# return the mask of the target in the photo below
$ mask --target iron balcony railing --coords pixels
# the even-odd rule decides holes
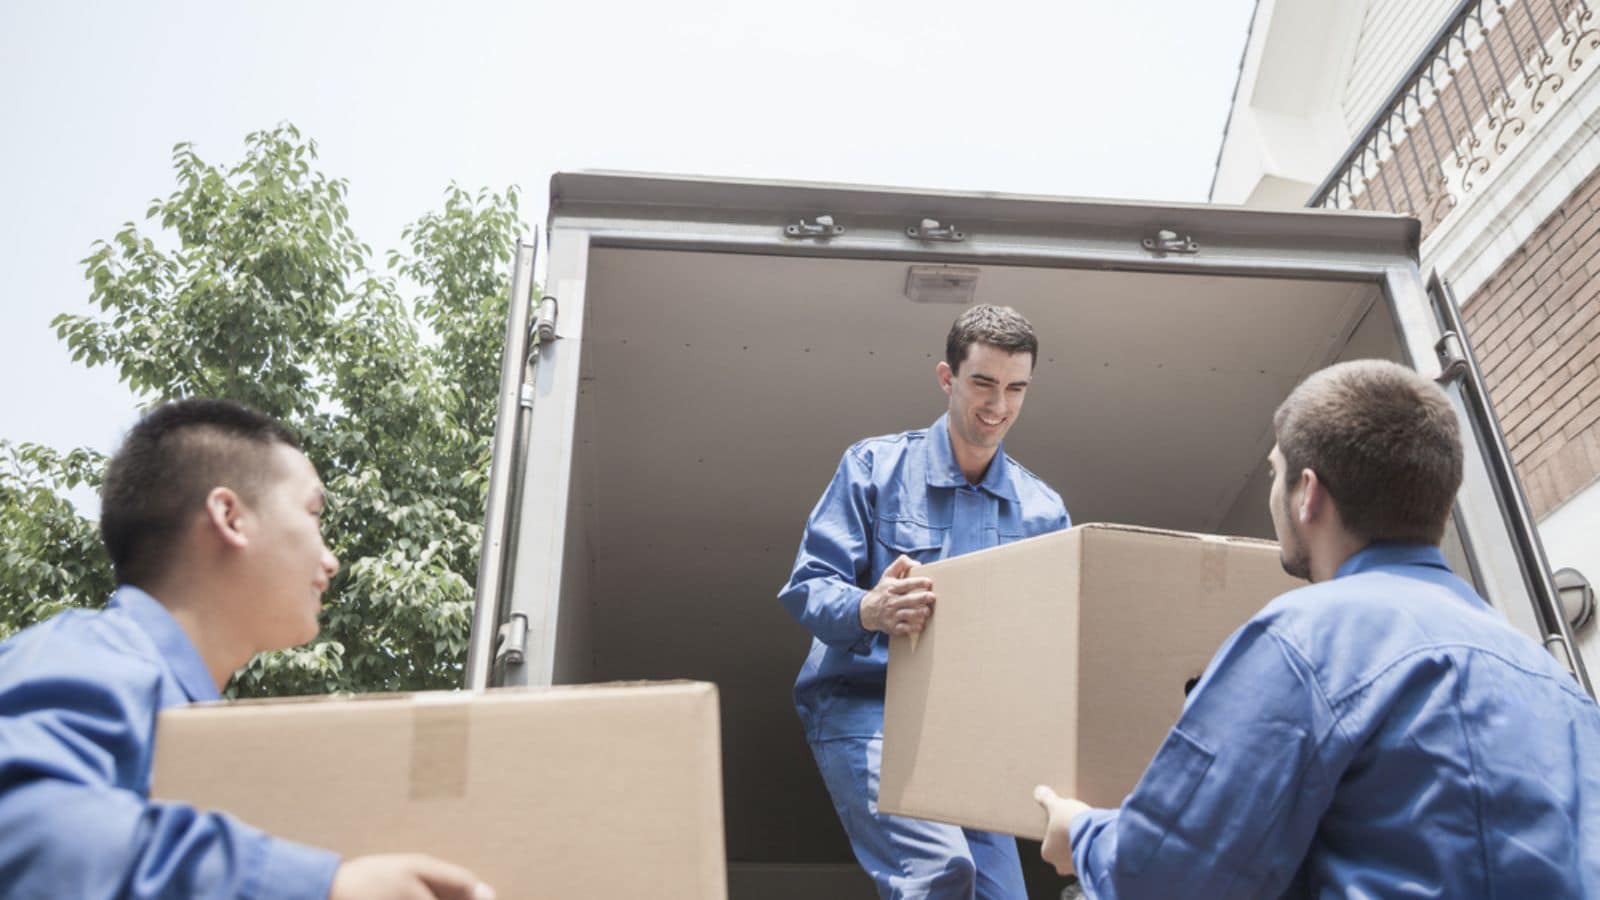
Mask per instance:
[[[1428,230],[1439,222],[1488,174],[1490,168],[1600,46],[1600,30],[1588,0],[1463,0],[1306,204],[1312,207],[1381,209],[1416,216]]]

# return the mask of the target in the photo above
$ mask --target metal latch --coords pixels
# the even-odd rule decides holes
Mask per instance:
[[[1434,348],[1442,371],[1435,381],[1441,385],[1447,385],[1466,376],[1470,371],[1464,347],[1458,334],[1452,331],[1446,331],[1436,343]]]
[[[909,226],[905,229],[907,236],[914,239],[926,241],[960,242],[965,240],[966,234],[951,225],[944,225],[938,220],[930,218],[923,218],[919,225]]]
[[[1172,253],[1181,254],[1196,254],[1199,249],[1199,244],[1187,235],[1180,235],[1174,231],[1166,229],[1161,229],[1152,237],[1143,239],[1141,243],[1144,249],[1153,253],[1161,255]]]
[[[798,239],[825,239],[841,235],[846,231],[843,226],[835,224],[834,219],[831,215],[818,215],[814,222],[809,222],[802,218],[796,222],[786,226],[784,230],[786,236]]]
[[[509,617],[508,621],[500,626],[498,632],[499,641],[495,655],[495,665],[521,665],[525,663],[529,621],[527,615],[521,612],[512,612]]]

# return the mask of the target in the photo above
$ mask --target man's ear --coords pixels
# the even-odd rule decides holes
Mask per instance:
[[[208,530],[229,546],[243,549],[248,543],[248,537],[242,527],[241,521],[246,513],[242,499],[231,489],[224,487],[215,487],[207,494],[205,502],[205,513]]]
[[[936,366],[936,371],[941,388],[948,396],[952,392],[954,372],[946,361],[939,361]]]
[[[1296,487],[1297,501],[1295,505],[1295,513],[1301,525],[1308,525],[1322,515],[1330,499],[1325,488],[1315,472],[1308,467],[1301,471]]]

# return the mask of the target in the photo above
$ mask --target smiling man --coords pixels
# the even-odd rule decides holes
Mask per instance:
[[[1070,520],[1058,494],[1004,453],[1002,441],[1020,414],[1038,354],[1038,342],[1027,320],[1010,308],[981,305],[965,310],[948,333],[945,360],[935,366],[939,385],[948,398],[948,411],[929,428],[859,441],[845,452],[833,479],[809,518],[792,575],[778,599],[815,638],[795,685],[795,702],[814,756],[857,857],[884,898],[1022,898],[1026,897],[1014,838],[876,812],[888,636],[918,634],[936,609],[935,587],[928,578],[906,578],[911,566],[1065,528]]]
[[[273,838],[230,817],[148,799],[151,758],[159,710],[196,701],[217,700],[228,679],[256,653],[295,646],[316,637],[322,594],[339,567],[321,537],[320,519],[326,500],[316,471],[290,432],[268,417],[229,402],[189,399],[158,407],[135,426],[109,464],[102,489],[101,533],[120,584],[102,612],[70,610],[0,643],[0,891],[6,898],[366,898],[484,900],[493,894],[465,869],[423,856],[389,855],[342,860],[333,853]]]
[[[1222,645],[1133,793],[1115,810],[1093,809],[1040,787],[1035,794],[1050,815],[1043,855],[1062,872],[1076,868],[1087,895],[1098,900],[1181,897],[1600,898],[1600,709],[1549,653],[1512,627],[1448,566],[1439,548],[1463,472],[1463,450],[1454,411],[1442,390],[1417,373],[1393,363],[1368,360],[1337,365],[1311,375],[1276,411],[1269,506],[1286,572],[1314,583],[1276,598]]]

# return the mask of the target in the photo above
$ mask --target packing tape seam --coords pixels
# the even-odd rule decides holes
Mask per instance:
[[[409,793],[412,800],[454,799],[465,795],[470,744],[470,705],[466,703],[418,703],[413,706],[411,718]]]

